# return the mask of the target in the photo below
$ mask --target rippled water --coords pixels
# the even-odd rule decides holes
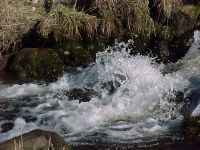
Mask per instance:
[[[94,143],[99,141],[104,142],[116,142],[120,143],[148,141],[167,136],[179,131],[180,124],[183,117],[182,111],[185,104],[182,102],[177,102],[176,97],[177,93],[184,93],[185,98],[193,92],[198,92],[200,89],[200,63],[199,59],[200,47],[200,34],[197,30],[194,35],[194,42],[187,55],[177,63],[165,65],[156,63],[152,57],[138,55],[134,56],[129,55],[130,50],[129,45],[134,43],[131,40],[127,43],[117,43],[103,52],[97,54],[96,62],[85,69],[78,68],[72,73],[66,73],[56,82],[48,84],[35,83],[17,84],[0,84],[0,125],[14,123],[14,126],[4,132],[1,128],[0,141],[4,141],[12,137],[31,130],[37,128],[54,131],[65,137],[70,143]],[[200,115],[200,100],[197,99],[196,103],[188,107],[187,112],[194,116]]]

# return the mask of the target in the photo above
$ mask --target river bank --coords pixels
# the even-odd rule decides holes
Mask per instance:
[[[0,2],[0,12],[2,16],[0,28],[0,53],[3,59],[0,64],[0,143],[5,142],[24,133],[29,133],[34,129],[39,129],[47,135],[46,130],[55,132],[71,145],[73,149],[151,149],[198,149],[200,142],[200,126],[199,122],[200,108],[200,65],[199,61],[200,37],[200,7],[199,2],[188,0],[182,1],[154,0],[150,1],[146,0],[127,1],[93,0],[88,1],[78,0],[76,4],[74,0],[67,0],[54,2],[50,0],[40,1],[36,3],[7,0]],[[45,138],[43,146],[48,147],[48,138]]]

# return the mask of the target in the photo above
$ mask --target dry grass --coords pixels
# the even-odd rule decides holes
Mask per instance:
[[[193,19],[197,20],[200,16],[200,6],[196,5],[184,5],[180,7],[177,8],[180,10],[180,11],[186,14],[192,18]]]
[[[106,18],[102,19],[99,20],[99,23],[98,28],[100,32],[99,33],[106,37],[113,37],[117,35],[119,32],[120,34],[120,29],[121,27],[119,26],[119,22],[111,15],[107,16]]]
[[[23,150],[23,138],[21,134],[21,137],[19,141],[17,143],[15,139],[14,141],[14,150]]]
[[[107,21],[107,23],[103,23],[101,26],[103,33],[107,33],[108,37],[113,31],[117,32],[121,32],[120,31],[119,29],[123,29],[123,28],[127,29],[132,32],[133,31],[140,33],[149,33],[153,32],[154,28],[154,24],[150,16],[150,14],[148,4],[149,4],[148,0],[96,0],[95,4],[97,8],[99,11],[101,17],[104,22]]]
[[[54,6],[49,15],[41,24],[41,31],[42,35],[46,37],[51,33],[53,32],[56,38],[57,37],[61,36],[68,39],[80,39],[82,38],[81,33],[83,32],[88,34],[86,35],[90,38],[94,37],[97,29],[97,25],[98,21],[96,17],[84,13],[83,11],[79,12],[74,9],[70,8],[67,7],[61,4],[57,4],[59,5]]]
[[[135,22],[131,17],[130,20],[129,19],[128,23],[130,27],[130,29],[134,29],[135,27],[135,31],[138,33],[145,35],[149,35],[154,32],[155,32],[155,25],[151,17],[150,18],[149,1],[145,0],[136,0],[132,7],[133,7],[132,10],[134,7],[135,18]]]
[[[162,17],[166,17],[168,19],[172,16],[175,11],[176,13],[176,9],[178,5],[179,6],[183,4],[183,0],[155,0],[155,2],[161,12],[162,10],[164,14],[165,15]]]
[[[172,40],[173,36],[174,38],[175,32],[173,26],[167,25],[156,24],[156,34],[163,39],[170,40]]]
[[[22,37],[22,35],[25,33],[36,23],[36,21],[41,19],[44,15],[40,9],[35,9],[31,6],[24,3],[24,1],[20,0],[1,0],[0,3],[0,55],[11,46],[9,45],[15,43]]]
[[[0,57],[3,52],[9,48],[11,44],[15,43],[20,40],[24,33],[27,33],[33,26],[37,20],[41,21],[40,27],[40,31],[44,37],[48,37],[49,33],[53,33],[57,40],[61,39],[74,40],[79,40],[85,38],[92,40],[102,36],[107,38],[108,37],[115,38],[119,35],[125,32],[132,33],[137,33],[145,35],[149,35],[152,33],[156,32],[155,22],[152,19],[150,15],[149,0],[94,0],[94,7],[90,9],[95,9],[97,13],[96,16],[89,15],[82,11],[77,11],[74,7],[70,6],[66,6],[59,3],[54,3],[52,8],[49,13],[45,13],[44,6],[40,7],[36,6],[33,10],[33,5],[28,4],[23,1],[25,0],[0,0]],[[164,17],[168,19],[178,10],[177,7],[182,4],[182,0],[154,0],[156,8],[166,16]],[[164,33],[166,37],[170,37],[170,28],[166,28]],[[192,16],[198,16],[192,12],[189,12],[189,8],[185,8],[187,12],[191,13]],[[38,1],[38,3],[44,3],[44,1]]]
[[[100,18],[99,30],[104,36],[109,37],[113,36],[119,33],[121,28],[122,28],[122,21],[121,23],[122,18],[124,18],[126,11],[124,11],[124,8],[128,6],[127,5],[123,0],[96,0],[95,3],[95,7],[99,10]]]

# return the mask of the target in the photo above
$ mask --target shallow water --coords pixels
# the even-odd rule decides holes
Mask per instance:
[[[0,139],[1,142],[36,128],[55,131],[64,137],[67,141],[73,145],[106,143],[119,143],[124,144],[129,143],[133,144],[136,143],[151,142],[163,139],[177,139],[180,132],[180,126],[184,112],[197,117],[200,113],[200,99],[198,102],[198,96],[195,103],[191,104],[183,110],[186,104],[182,101],[176,101],[176,97],[177,93],[184,93],[184,97],[188,97],[192,93],[198,93],[200,89],[200,64],[198,52],[200,54],[200,34],[197,30],[194,34],[194,42],[187,55],[177,63],[165,65],[156,63],[152,57],[138,55],[134,56],[129,55],[129,45],[134,43],[131,40],[127,43],[116,43],[116,45],[107,49],[103,52],[97,54],[96,62],[85,69],[78,68],[72,73],[66,73],[56,82],[48,84],[42,83],[28,83],[20,84],[0,83],[0,126],[2,127],[6,123],[12,123],[15,125],[6,130],[1,128]]]

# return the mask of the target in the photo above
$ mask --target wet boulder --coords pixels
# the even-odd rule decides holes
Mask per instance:
[[[58,52],[60,57],[63,61],[67,67],[87,67],[90,63],[95,61],[95,56],[91,54],[91,50],[88,49],[83,47],[83,46],[76,44],[78,43],[72,43],[75,45],[70,46],[70,44],[62,42],[64,43],[58,47]],[[73,46],[76,45],[78,46]]]
[[[57,79],[62,73],[64,68],[64,64],[63,62],[58,55],[56,51],[52,49],[42,48],[25,48],[10,57],[7,63],[5,70],[9,73],[16,76],[20,79],[25,80],[40,80],[53,81]]]
[[[8,122],[1,125],[1,133],[5,133],[12,129],[14,127],[14,123],[10,122]]]
[[[173,14],[171,25],[172,24],[173,29],[174,33],[174,37],[172,39],[169,43],[169,48],[171,53],[169,57],[171,58],[169,59],[175,61],[178,59],[183,57],[189,49],[193,42],[193,35],[195,30],[199,30],[200,28],[200,6],[192,4],[184,5],[177,8],[177,12],[174,16]]]
[[[99,97],[99,94],[95,91],[91,89],[72,89],[74,90],[67,91],[66,94],[69,98],[71,100],[79,100],[79,103],[85,102],[89,102],[93,97]]]
[[[183,132],[185,137],[187,138],[191,138],[196,140],[200,142],[200,116],[195,117],[191,117],[187,116],[188,117],[185,117],[183,122],[182,125]]]
[[[41,130],[37,129],[30,132],[14,138],[5,142],[0,144],[0,149],[3,150],[19,149],[28,150],[47,150],[51,149],[60,150],[69,150],[71,149],[69,145],[66,143],[64,139],[54,132]]]

